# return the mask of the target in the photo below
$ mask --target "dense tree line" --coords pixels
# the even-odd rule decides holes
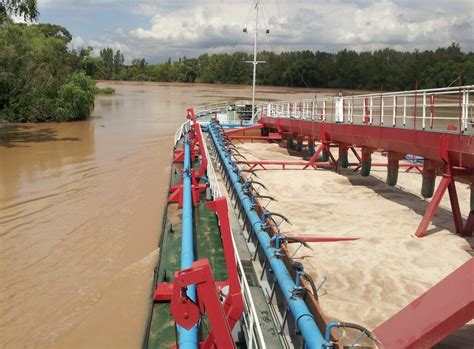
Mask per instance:
[[[51,24],[16,24],[10,19],[13,15],[22,17],[26,21],[37,20],[38,12],[36,0],[0,0],[0,122],[27,121],[60,121],[73,120],[89,117],[97,90],[93,79],[154,81],[167,82],[251,84],[252,66],[244,61],[252,60],[252,56],[244,52],[236,52],[232,54],[203,54],[196,58],[183,57],[173,62],[169,59],[159,64],[150,64],[143,58],[135,58],[126,66],[124,54],[107,47],[97,53],[91,48],[70,49],[72,35],[63,27]],[[460,74],[464,84],[474,84],[474,52],[464,53],[457,43],[435,50],[408,52],[385,49],[372,52],[360,52],[345,50],[335,53],[304,51],[275,53],[266,51],[259,53],[258,60],[267,61],[258,68],[258,85],[379,90],[383,85],[384,90],[398,90],[413,89],[417,80],[420,88],[442,87],[452,84]],[[104,92],[113,93],[113,89]]]
[[[360,52],[345,50],[335,53],[305,51],[277,53],[271,52],[260,52],[257,59],[267,61],[258,67],[258,84],[279,86],[337,88],[377,90],[382,86],[386,90],[400,90],[413,89],[418,80],[421,88],[443,87],[449,85],[461,74],[464,84],[474,84],[474,52],[464,53],[458,44],[454,43],[448,47],[425,51],[403,52],[388,48],[371,52]],[[123,65],[123,55],[118,51],[114,54],[113,50],[109,48],[101,51],[99,57],[90,59],[93,63],[87,73],[97,79],[137,80],[171,82],[191,82],[245,84],[251,83],[252,75],[251,65],[244,62],[252,59],[251,55],[241,52],[230,54],[204,54],[196,58],[181,58],[174,62],[168,61],[158,64],[148,64],[145,59],[134,59],[130,66]]]

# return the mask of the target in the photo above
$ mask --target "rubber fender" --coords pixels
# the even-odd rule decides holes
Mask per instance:
[[[319,162],[328,162],[329,160],[329,154],[327,150],[325,149],[322,150],[322,155],[318,157],[316,161]]]
[[[386,183],[390,186],[395,186],[397,183],[398,179],[398,175],[399,171],[398,168],[388,168],[387,170],[387,174]]]
[[[372,159],[371,158],[369,159],[363,160],[361,164],[361,170],[360,172],[363,177],[368,177],[370,174],[371,169],[371,165]]]
[[[292,138],[288,138],[290,139],[287,139],[287,149],[292,149],[293,151],[294,147],[294,140]]]
[[[302,151],[303,143],[299,141],[296,143],[295,150],[299,152],[301,152]]]
[[[421,191],[421,195],[425,198],[430,198],[433,196],[435,188],[435,182],[436,182],[435,178],[429,177],[423,177]],[[471,206],[472,204],[472,196],[471,198]]]
[[[348,154],[347,153],[345,154],[340,154],[339,159],[339,165],[343,168],[348,168],[349,166]]]

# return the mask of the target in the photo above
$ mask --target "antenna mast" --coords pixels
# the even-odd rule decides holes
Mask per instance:
[[[257,65],[261,63],[265,63],[265,61],[257,61],[257,53],[258,31],[258,18],[259,4],[259,0],[255,0],[255,17],[254,44],[253,61],[247,61],[245,62],[253,64],[253,74],[252,97],[252,117],[251,122],[254,122],[254,118],[256,114],[255,108],[256,84],[256,79]],[[243,32],[247,33],[247,28],[244,28]],[[268,35],[269,31],[267,28],[266,32]]]

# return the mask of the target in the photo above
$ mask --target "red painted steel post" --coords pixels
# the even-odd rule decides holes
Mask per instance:
[[[472,176],[470,190],[471,191],[470,196],[470,213],[468,217],[467,221],[462,233],[463,236],[472,236],[474,232],[474,176]]]
[[[226,314],[230,327],[232,330],[242,314],[244,308],[242,296],[238,274],[231,229],[230,227],[228,207],[227,202],[225,198],[218,198],[206,204],[211,210],[215,211],[218,217],[221,235],[228,278],[229,289],[229,293],[224,303],[224,310]]]
[[[448,176],[443,176],[433,197],[427,208],[422,220],[420,223],[416,232],[416,237],[424,237],[429,224],[435,213],[441,201],[443,196],[449,185],[452,180],[452,178]]]
[[[448,187],[448,189],[450,200],[452,211],[455,227],[456,233],[460,235],[463,234],[463,225],[461,213],[458,198],[454,179],[452,179]]]
[[[320,147],[318,147],[317,151],[314,153],[308,162],[303,168],[304,169],[309,168],[307,167],[311,166],[317,169],[316,160],[323,150],[325,146],[323,145],[325,144],[321,144]]]

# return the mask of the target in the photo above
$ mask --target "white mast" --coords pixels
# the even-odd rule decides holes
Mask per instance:
[[[254,48],[253,61],[246,61],[246,63],[250,63],[253,64],[253,74],[252,97],[252,117],[251,122],[254,122],[254,118],[256,113],[255,111],[255,107],[256,85],[256,80],[257,64],[261,63],[265,63],[265,61],[257,61],[257,53],[258,31],[258,18],[259,4],[259,0],[255,0],[255,17],[254,44]],[[269,31],[267,28],[266,32],[268,35]],[[245,27],[244,32],[247,32],[247,29]]]
[[[258,0],[256,0],[255,3],[255,23],[254,44],[254,49],[253,70],[253,79],[252,100],[252,120],[251,120],[253,123],[255,109],[255,105],[256,83],[256,70],[258,62],[257,61],[257,49],[258,27],[258,10],[259,4]]]

